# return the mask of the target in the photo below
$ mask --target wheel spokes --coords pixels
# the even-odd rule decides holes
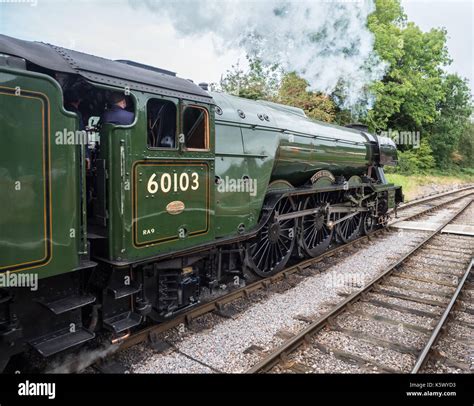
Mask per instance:
[[[248,247],[250,267],[258,274],[262,276],[270,274],[282,269],[288,260],[292,252],[295,240],[295,219],[286,219],[281,222],[275,221],[275,213],[284,214],[294,211],[294,203],[288,199],[282,199],[275,207],[274,212],[267,225],[265,225],[259,234],[256,241]]]
[[[361,227],[361,223],[362,217],[360,213],[358,213],[353,216],[343,221],[336,226],[338,235],[343,242],[346,242],[353,239],[358,236]]]
[[[301,243],[302,247],[308,256],[313,257],[325,250],[329,245],[333,235],[333,231],[328,228],[325,223],[325,218],[323,213],[315,213],[303,217],[301,224],[302,228],[301,237]],[[315,209],[324,207],[329,201],[330,194],[326,193],[321,193],[308,197],[304,203],[303,208],[306,209]]]

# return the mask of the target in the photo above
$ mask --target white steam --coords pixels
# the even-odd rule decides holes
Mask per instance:
[[[160,18],[171,20],[176,30],[183,35],[194,36],[211,33],[221,40],[221,45],[226,48],[243,48],[249,55],[258,56],[264,63],[278,64],[286,71],[295,71],[309,82],[311,90],[332,93],[340,81],[344,82],[343,91],[344,103],[346,107],[354,105],[367,97],[365,90],[368,84],[383,77],[386,66],[373,51],[373,36],[366,26],[368,16],[374,9],[373,0],[285,0],[181,0],[177,1],[163,0],[129,0],[133,7],[146,7],[156,14],[158,23]]]
[[[67,356],[59,362],[54,363],[48,367],[47,373],[64,374],[79,373],[95,363],[104,359],[118,350],[121,344],[116,344],[106,344],[98,348],[91,350],[84,350],[76,354],[71,354]]]

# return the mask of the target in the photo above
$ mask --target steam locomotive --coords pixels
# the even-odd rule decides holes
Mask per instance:
[[[291,258],[316,257],[334,243],[344,243],[387,223],[388,211],[404,199],[400,187],[386,182],[383,166],[396,164],[397,150],[393,141],[369,133],[362,127],[346,128],[310,120],[301,109],[263,101],[248,100],[206,89],[165,70],[129,61],[114,61],[44,43],[23,41],[0,34],[0,370],[7,368],[9,362],[32,352],[46,358],[77,350],[105,336],[117,339],[147,324],[160,322],[200,302],[203,293],[277,273],[283,269]],[[113,92],[123,93],[134,119],[130,126],[99,122]],[[73,88],[81,92],[80,113],[87,125],[85,132],[79,129],[78,113],[65,109],[64,93]]]

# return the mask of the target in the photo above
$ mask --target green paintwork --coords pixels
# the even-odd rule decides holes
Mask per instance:
[[[73,131],[76,127],[76,116],[63,110],[61,89],[56,82],[46,75],[0,68],[0,271],[25,272],[38,273],[40,278],[47,277],[72,270],[79,265],[78,253],[81,249],[81,237],[79,203],[80,199],[79,148],[75,145],[57,145],[56,140],[56,132]]]
[[[101,158],[105,160],[105,165],[107,172],[107,194],[106,198],[107,216],[107,251],[102,255],[112,261],[132,261],[214,240],[213,216],[214,212],[214,190],[213,186],[214,172],[214,137],[212,111],[208,105],[193,103],[210,111],[211,130],[209,151],[190,151],[175,149],[151,149],[147,147],[146,116],[146,108],[148,100],[163,97],[139,92],[133,92],[136,109],[136,120],[129,126],[104,125],[101,132]],[[165,194],[161,189],[152,196],[146,189],[151,176],[155,174],[155,179],[160,178],[164,172],[170,174],[173,186],[174,175],[179,180],[182,173],[189,174],[189,189],[184,192],[173,187]],[[185,209],[182,214],[173,215],[166,212],[166,205],[173,201],[184,202]],[[167,97],[162,98],[175,102],[180,112],[188,102]],[[191,189],[193,172],[198,173],[199,187],[195,190]],[[180,227],[188,231],[183,238],[178,235]],[[181,133],[181,119],[176,132]]]
[[[238,126],[217,124],[216,127],[216,132],[220,135],[216,141],[216,156],[215,160],[216,170],[216,174],[224,183],[226,179],[241,179],[244,174],[248,174],[248,161],[245,156],[243,148],[241,130]],[[248,229],[251,223],[249,210],[251,197],[249,193],[241,192],[229,192],[221,189],[214,183],[216,203],[216,235],[223,236],[236,233],[238,226],[242,224]]]
[[[133,184],[134,216],[137,220],[135,224],[135,234],[133,240],[135,246],[142,246],[167,241],[175,241],[186,236],[195,236],[205,234],[209,231],[209,166],[204,163],[195,163],[191,161],[167,162],[157,161],[136,162],[133,169]],[[173,205],[174,201],[184,207],[183,212],[174,214],[171,210],[167,209],[168,205]],[[150,182],[152,189],[154,193],[150,193],[147,183]],[[181,229],[182,237],[178,236]]]
[[[337,175],[341,173],[359,175],[365,174],[370,158],[370,150],[366,143],[366,139],[358,131],[315,122],[306,118],[301,110],[272,103],[247,100],[221,93],[212,93],[215,103],[222,111],[222,115],[216,115],[216,174],[222,178],[229,177],[241,178],[244,174],[257,181],[257,196],[250,196],[249,211],[247,216],[245,196],[234,193],[217,194],[216,211],[216,235],[223,236],[235,233],[240,223],[246,224],[247,228],[256,226],[269,183],[276,180],[286,180],[294,186],[300,186],[309,180],[313,174],[322,169],[326,169]],[[238,109],[244,113],[245,117],[239,116]],[[261,121],[259,115],[269,117]]]
[[[389,189],[388,190],[388,208],[394,208],[396,203],[395,198],[395,193],[396,193],[394,188],[393,187]]]
[[[266,102],[256,102],[218,93],[212,93],[216,106],[186,101],[186,94],[176,98],[132,90],[135,107],[135,121],[129,126],[104,125],[100,134],[100,163],[105,170],[98,178],[103,179],[103,194],[99,194],[98,206],[103,208],[101,220],[106,241],[95,255],[110,261],[131,262],[191,247],[250,230],[257,225],[267,191],[302,186],[318,171],[324,169],[332,173],[359,176],[365,173],[371,158],[366,138],[358,131],[315,122],[306,118],[301,110]],[[0,152],[0,203],[4,209],[0,214],[0,266],[39,258],[45,242],[40,214],[44,209],[41,190],[45,187],[41,167],[40,112],[39,101],[0,95],[1,107],[0,125],[2,148]],[[51,262],[36,269],[42,276],[71,271],[79,265],[81,229],[80,196],[81,181],[79,147],[72,145],[56,145],[51,141],[51,202],[52,234],[50,239],[52,254]],[[173,101],[177,108],[177,138],[182,130],[182,112],[187,104],[198,105],[209,112],[209,150],[189,151],[184,148],[167,149],[147,148],[147,102],[154,98]],[[50,140],[57,131],[78,129],[75,115],[63,110],[61,89],[55,81],[47,76],[25,71],[1,70],[0,84],[44,93],[49,98],[51,119]],[[24,185],[21,194],[13,191],[15,179],[20,179]],[[233,190],[232,182],[242,185],[251,184],[254,189]],[[157,189],[150,192],[150,181],[158,183]],[[104,89],[113,88],[95,84]],[[181,178],[184,186],[178,187]]]

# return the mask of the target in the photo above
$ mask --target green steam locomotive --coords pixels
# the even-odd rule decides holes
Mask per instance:
[[[117,339],[143,325],[159,322],[199,303],[204,292],[218,289],[237,280],[241,283],[280,272],[292,258],[315,257],[333,244],[346,242],[387,223],[388,211],[404,199],[400,188],[385,181],[383,165],[396,165],[397,151],[393,141],[370,134],[362,127],[345,128],[309,120],[301,109],[263,101],[252,101],[208,90],[204,86],[176,77],[175,73],[129,61],[113,61],[43,43],[23,41],[0,34],[0,371],[15,359],[31,352],[48,357],[86,346],[107,335]],[[103,118],[117,93],[125,100],[123,109],[133,116],[129,124],[107,122]],[[71,89],[81,95],[75,112],[68,108],[64,98]]]

